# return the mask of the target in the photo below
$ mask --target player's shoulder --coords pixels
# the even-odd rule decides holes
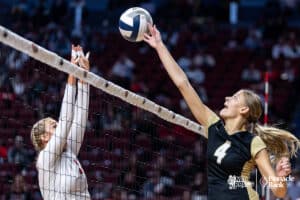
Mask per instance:
[[[235,141],[239,141],[240,147],[246,147],[250,153],[251,155],[251,157],[255,157],[256,154],[263,149],[266,148],[266,145],[262,139],[258,136],[250,132],[245,132],[241,134],[240,135],[238,138],[234,138],[237,140]]]
[[[51,165],[50,167],[50,157],[49,152],[45,151],[46,150],[41,150],[38,155],[37,158],[36,163],[36,167],[39,169],[50,169]]]
[[[222,120],[220,119],[216,120],[213,124],[212,122],[211,124],[207,129],[208,134],[208,138],[212,137],[213,135],[213,137],[217,135],[224,135],[224,138],[226,134],[225,133],[225,128]]]
[[[250,147],[254,146],[264,144],[264,142],[261,138],[261,137],[248,131],[244,132],[246,133],[240,134],[243,135],[243,140],[244,142],[249,144],[250,145],[252,146]]]
[[[219,122],[222,122],[221,118],[215,113],[212,113],[208,118],[207,122],[207,126],[208,128],[214,125]]]
[[[215,118],[215,119],[211,121],[208,127],[208,130],[218,127],[224,126],[224,125],[223,121],[219,118]]]
[[[263,149],[265,149],[267,147],[265,143],[261,138],[262,137],[256,136],[255,135],[251,141],[251,153],[252,157],[255,157],[257,153]]]

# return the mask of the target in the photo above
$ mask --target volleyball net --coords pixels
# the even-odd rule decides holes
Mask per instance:
[[[204,142],[199,135],[203,135],[202,126],[146,98],[121,87],[91,72],[86,71],[58,55],[12,32],[0,25],[0,41],[6,45],[1,45],[1,62],[4,70],[0,78],[2,87],[0,105],[1,109],[0,126],[1,138],[8,138],[0,142],[15,149],[16,154],[9,153],[7,160],[2,160],[2,166],[0,172],[3,176],[1,190],[3,194],[15,183],[15,177],[21,175],[28,186],[32,199],[40,199],[35,160],[36,154],[30,140],[30,132],[33,124],[42,118],[49,117],[58,118],[61,106],[64,86],[67,79],[65,74],[70,74],[90,84],[91,88],[90,97],[89,115],[84,139],[79,155],[80,162],[87,176],[89,191],[92,199],[118,199],[125,196],[129,199],[154,199],[166,197],[182,199],[184,195],[205,196],[206,192],[205,175]],[[8,62],[14,64],[8,66]],[[94,60],[90,59],[91,65]]]

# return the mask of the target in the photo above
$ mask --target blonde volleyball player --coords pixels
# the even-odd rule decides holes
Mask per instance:
[[[83,169],[77,158],[83,139],[88,115],[89,99],[89,85],[81,80],[78,81],[77,87],[77,98],[75,103],[76,87],[76,80],[73,76],[69,75],[63,99],[59,118],[58,122],[51,118],[46,118],[39,121],[33,126],[31,133],[31,139],[34,146],[38,153],[36,165],[38,172],[38,179],[40,190],[44,200],[69,200],[73,199],[80,200],[86,200],[90,199],[90,195],[88,191],[87,179]],[[81,46],[75,48],[72,44],[72,55],[71,62],[78,65],[86,70],[89,70],[89,66],[88,55],[84,56]]]
[[[208,200],[215,200],[224,199],[228,200],[245,199],[258,200],[258,194],[253,190],[249,179],[250,173],[255,166],[257,166],[261,174],[269,184],[270,188],[277,197],[284,197],[287,190],[286,181],[285,177],[290,174],[291,168],[288,157],[295,155],[299,145],[299,140],[289,132],[269,126],[265,127],[259,125],[258,121],[262,113],[262,108],[260,98],[254,92],[247,90],[241,90],[237,92],[232,96],[225,98],[224,108],[219,113],[221,118],[205,105],[203,103],[189,82],[184,72],[175,61],[162,41],[160,33],[155,26],[149,25],[150,34],[144,34],[144,41],[154,48],[158,54],[167,72],[183,96],[195,117],[205,128],[205,137],[208,138],[207,152],[208,160]],[[275,170],[272,167],[269,157],[269,153],[275,156],[277,160]]]

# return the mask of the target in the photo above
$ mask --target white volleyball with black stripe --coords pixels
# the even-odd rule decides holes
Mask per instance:
[[[124,39],[125,39],[131,42],[138,42],[143,40],[143,34],[148,31],[147,23],[153,24],[152,18],[149,12],[146,10],[142,8],[138,7],[132,7],[121,14],[119,21],[119,28],[120,32]]]

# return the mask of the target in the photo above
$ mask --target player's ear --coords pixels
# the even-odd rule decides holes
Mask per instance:
[[[243,106],[239,109],[240,113],[240,114],[245,115],[249,112],[249,107],[247,106]]]

